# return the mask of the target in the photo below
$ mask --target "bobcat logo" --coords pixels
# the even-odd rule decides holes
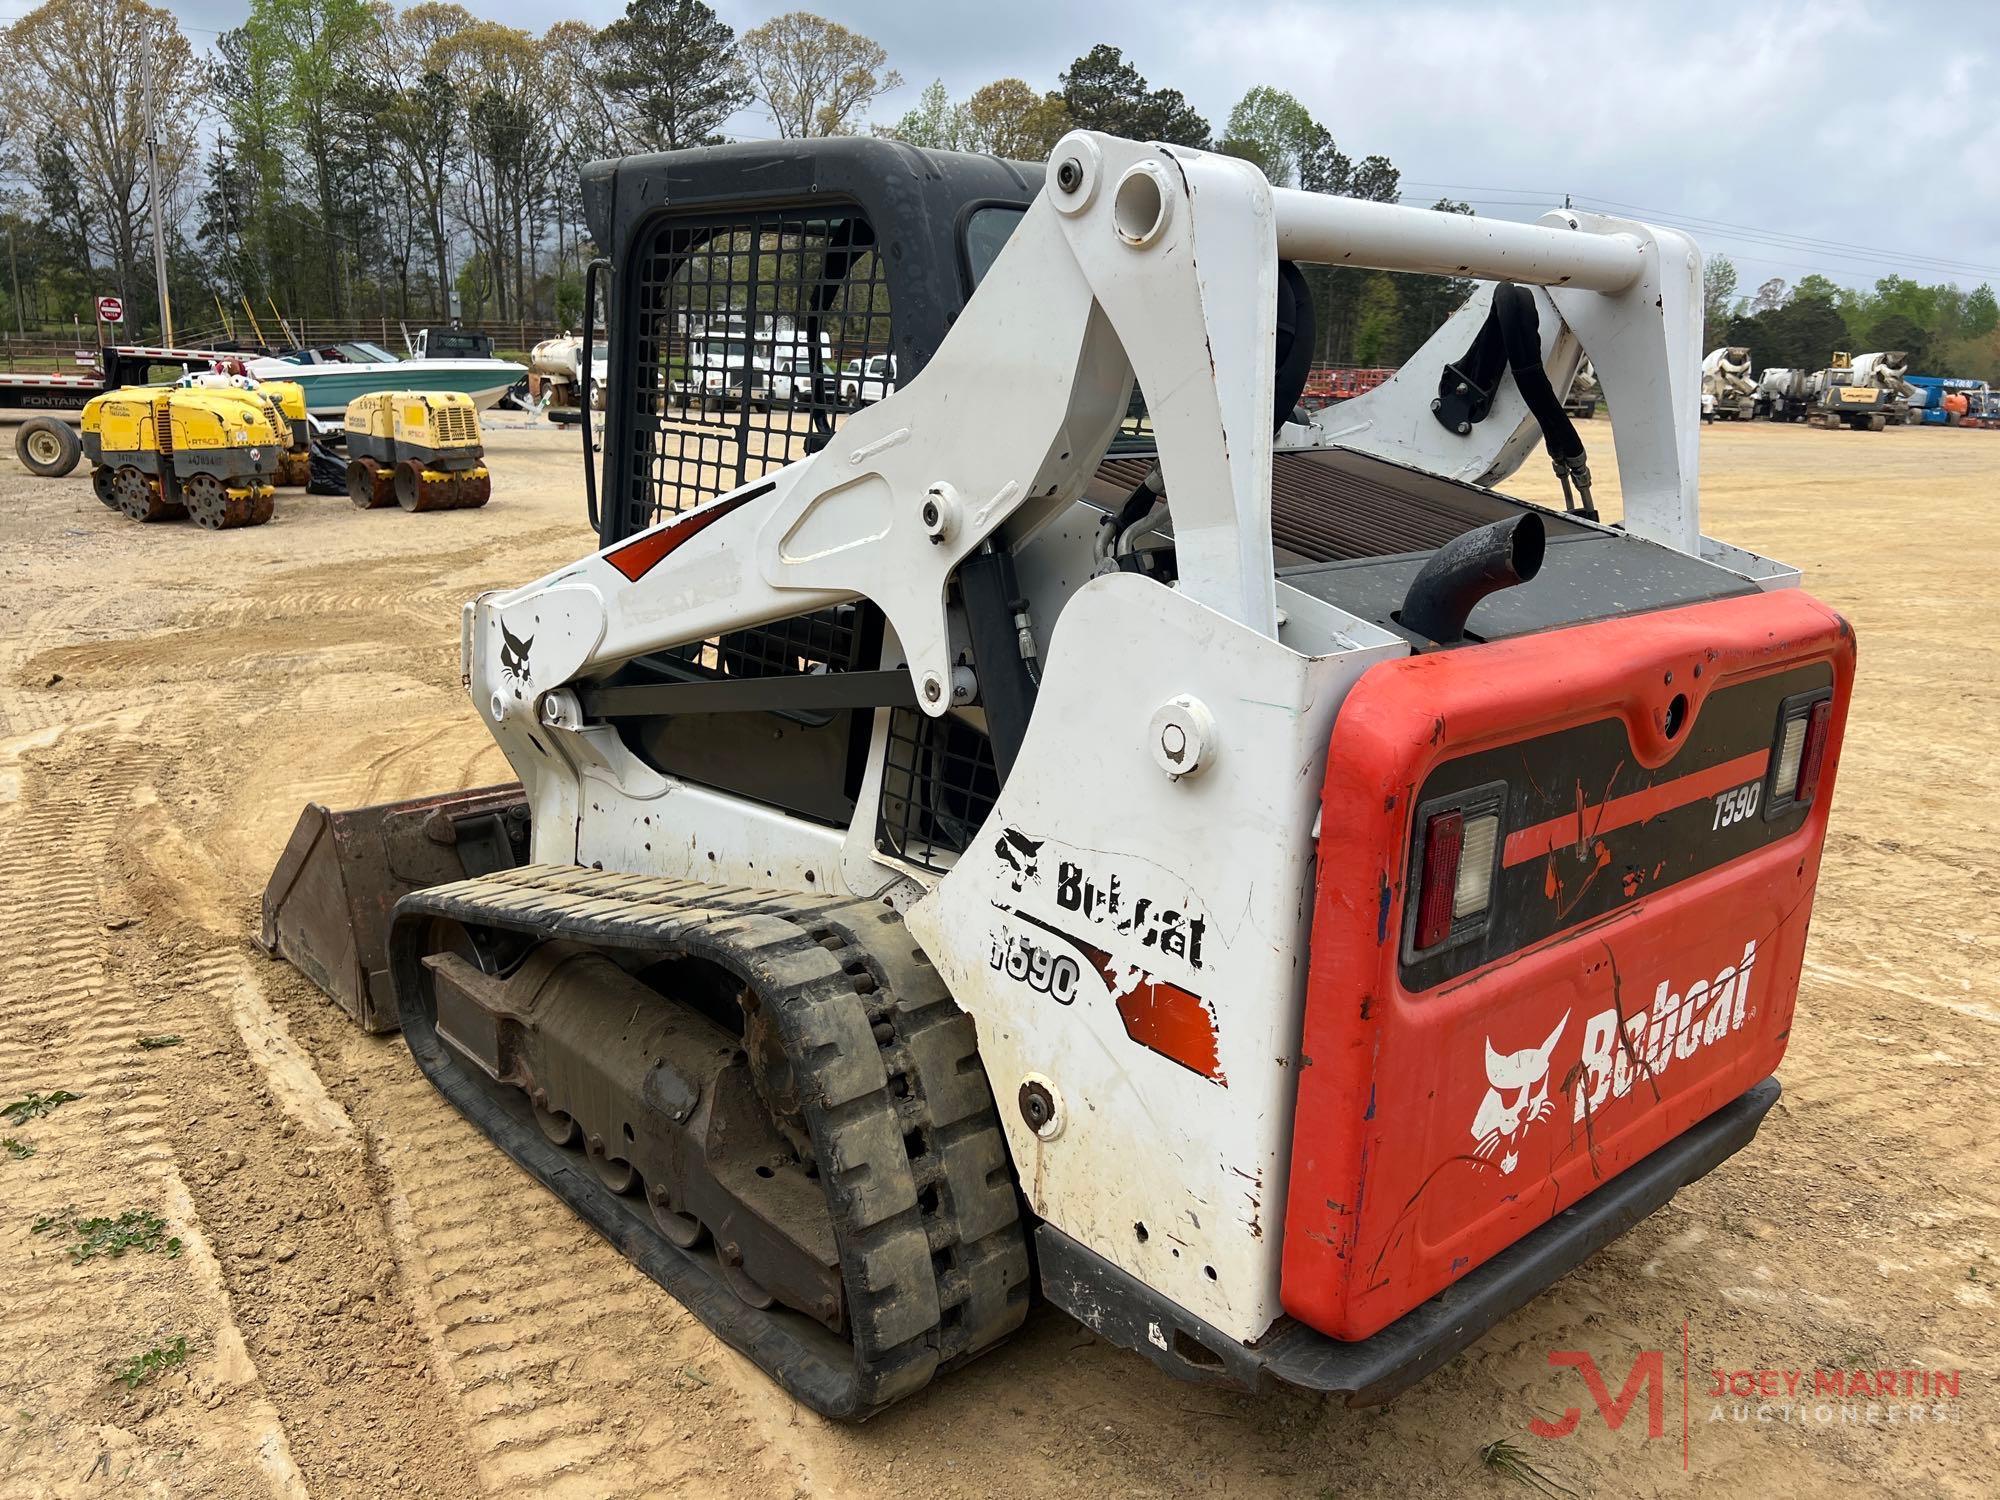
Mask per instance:
[[[1485,1069],[1489,1085],[1470,1129],[1476,1141],[1474,1155],[1489,1160],[1505,1141],[1509,1148],[1498,1164],[1503,1174],[1512,1174],[1518,1163],[1518,1154],[1513,1145],[1529,1124],[1548,1117],[1554,1110],[1548,1094],[1552,1052],[1564,1032],[1569,1016],[1567,1011],[1541,1046],[1503,1055],[1496,1053],[1489,1035],[1485,1044]]]
[[[533,645],[533,638],[521,639],[508,630],[503,621],[500,625],[503,642],[500,663],[503,676],[511,682],[522,683],[528,680],[528,657]]]

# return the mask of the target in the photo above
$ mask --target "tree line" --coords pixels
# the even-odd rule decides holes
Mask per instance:
[[[1872,289],[1853,289],[1812,273],[1789,285],[1782,277],[1765,280],[1750,296],[1740,296],[1736,268],[1726,256],[1715,256],[1705,266],[1705,350],[1724,345],[1749,348],[1756,368],[1824,369],[1833,352],[1905,351],[1912,372],[1968,377],[2000,384],[2000,302],[1985,282],[1967,293],[1952,283],[1924,284],[1895,274],[1878,279]]]
[[[181,330],[282,337],[275,318],[577,323],[589,246],[579,193],[580,168],[589,159],[718,143],[738,116],[760,116],[784,139],[874,131],[919,145],[1039,160],[1073,126],[1227,152],[1255,162],[1274,184],[1391,203],[1401,199],[1401,173],[1383,154],[1349,154],[1292,94],[1252,87],[1216,130],[1178,89],[1154,86],[1115,45],[1093,46],[1046,87],[1002,77],[956,100],[936,81],[895,121],[871,120],[875,105],[904,81],[877,41],[808,11],[790,11],[738,33],[701,0],[632,0],[608,26],[558,19],[539,35],[484,19],[453,0],[250,0],[246,21],[197,49],[169,11],[140,0],[44,0],[0,37],[0,221],[0,328],[61,327],[107,290],[125,297],[128,336],[156,328],[143,80],[149,56],[169,282]],[[1871,297],[1811,276],[1771,298],[1716,291],[1720,260],[1711,265],[1710,332],[1809,364],[1829,306],[1848,345],[1883,348],[1877,328],[1926,353],[1991,357],[1990,294],[1886,280]],[[1310,267],[1318,321],[1319,362],[1394,365],[1409,355],[1470,291],[1464,280]]]
[[[808,11],[787,12],[739,34],[701,0],[635,0],[607,27],[560,19],[539,35],[484,19],[451,0],[396,6],[364,0],[251,0],[246,21],[198,50],[169,11],[140,0],[48,0],[0,33],[17,66],[0,73],[0,226],[9,262],[0,282],[0,327],[62,326],[107,290],[125,298],[128,335],[158,327],[149,226],[155,182],[145,169],[148,104],[141,86],[149,52],[169,284],[180,328],[279,338],[278,318],[576,322],[581,316],[581,270],[591,254],[579,194],[580,166],[595,158],[716,143],[739,112],[761,113],[781,138],[876,132],[922,145],[1038,159],[1072,126],[1222,150],[1256,161],[1274,183],[1385,201],[1399,198],[1398,170],[1379,154],[1351,160],[1293,96],[1252,88],[1217,134],[1178,90],[1154,87],[1116,47],[1101,45],[1073,61],[1050,90],[1005,77],[954,103],[936,83],[894,123],[870,122],[871,106],[904,81],[876,41]],[[1387,364],[1408,354],[1465,293],[1461,283],[1316,270],[1320,359]]]

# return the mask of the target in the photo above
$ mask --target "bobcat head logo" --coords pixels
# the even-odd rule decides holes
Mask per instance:
[[[1554,1111],[1548,1094],[1552,1052],[1562,1035],[1570,1015],[1567,1011],[1542,1045],[1503,1055],[1496,1052],[1489,1036],[1485,1044],[1485,1070],[1489,1085],[1470,1129],[1475,1139],[1474,1155],[1489,1160],[1505,1141],[1509,1148],[1499,1162],[1502,1174],[1510,1174],[1518,1164],[1518,1152],[1512,1147],[1530,1123],[1546,1118]]]
[[[528,659],[533,643],[533,637],[523,639],[514,635],[508,630],[503,621],[500,626],[503,642],[500,663],[503,676],[513,683],[524,683],[528,680],[529,664]]]

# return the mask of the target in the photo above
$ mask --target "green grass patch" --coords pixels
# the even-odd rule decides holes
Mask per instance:
[[[141,1354],[122,1360],[113,1360],[107,1367],[115,1380],[122,1382],[128,1390],[133,1390],[162,1371],[184,1364],[188,1354],[186,1337],[176,1337],[171,1344],[153,1347]]]
[[[30,1093],[27,1097],[11,1102],[0,1109],[0,1116],[17,1124],[25,1123],[29,1120],[49,1114],[53,1109],[65,1103],[79,1100],[82,1096],[63,1089],[58,1089],[48,1094]]]
[[[185,1039],[177,1034],[162,1034],[151,1036],[138,1037],[135,1044],[142,1050],[158,1050],[181,1045]]]
[[[37,1154],[37,1148],[30,1143],[12,1137],[0,1138],[0,1150],[4,1150],[9,1157],[15,1160],[25,1160]]]
[[[115,1218],[104,1217],[78,1218],[72,1205],[52,1215],[39,1216],[31,1222],[31,1233],[48,1234],[69,1241],[64,1245],[74,1265],[99,1257],[118,1258],[133,1250],[178,1257],[183,1247],[180,1238],[165,1235],[166,1223],[161,1217],[142,1210],[127,1210]]]
[[[1577,1492],[1559,1482],[1531,1463],[1520,1449],[1506,1439],[1500,1439],[1483,1446],[1478,1453],[1478,1460],[1482,1467],[1522,1485],[1536,1493],[1554,1500],[1558,1497],[1575,1497]]]

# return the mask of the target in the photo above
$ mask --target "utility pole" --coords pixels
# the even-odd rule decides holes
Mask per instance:
[[[161,194],[154,84],[154,32],[150,25],[145,29],[142,56],[142,89],[145,113],[145,133],[157,293],[164,347],[175,346],[162,222]]]
[[[8,228],[8,242],[10,269],[12,277],[13,299],[17,317],[17,331],[25,337],[24,309],[22,301],[15,242],[15,226],[10,222]]]

